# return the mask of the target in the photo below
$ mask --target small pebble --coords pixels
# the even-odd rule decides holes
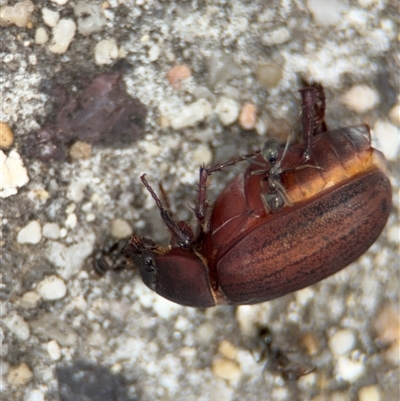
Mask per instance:
[[[168,118],[170,122],[171,127],[176,130],[194,126],[200,122],[205,120],[212,112],[212,106],[206,99],[200,99],[195,102],[189,105],[182,108],[176,113]]]
[[[185,65],[177,65],[169,70],[167,74],[167,79],[172,88],[176,90],[181,90],[183,81],[187,80],[191,75],[191,71],[189,67]]]
[[[371,6],[372,5],[376,4],[382,0],[357,0],[358,4],[362,7],[367,8]]]
[[[218,346],[218,352],[223,356],[229,359],[235,359],[237,355],[238,351],[236,347],[230,342],[226,340],[224,340],[220,342]]]
[[[212,364],[212,371],[216,377],[235,382],[239,379],[241,375],[241,371],[239,366],[236,362],[231,360],[218,358],[219,359],[214,360]]]
[[[78,18],[78,32],[84,36],[88,36],[93,33],[101,31],[103,27],[106,23],[106,19],[101,11],[101,7],[97,4],[90,3],[86,1],[79,1],[75,4],[72,4],[75,14]]]
[[[341,355],[338,359],[335,370],[336,374],[338,380],[344,380],[350,382],[354,382],[362,376],[364,375],[365,371],[365,366],[360,362],[354,361]]]
[[[340,355],[344,355],[350,352],[355,347],[356,339],[354,333],[350,330],[340,330],[332,336],[329,340],[329,347],[332,353],[337,356]]]
[[[68,199],[76,203],[79,203],[84,199],[85,193],[86,184],[84,182],[80,181],[73,181],[69,186],[66,195]],[[69,211],[71,212],[75,210],[76,209]]]
[[[36,244],[40,242],[42,236],[40,223],[37,221],[32,221],[25,226],[25,227],[20,230],[17,237],[17,241],[20,243],[25,244]]]
[[[365,85],[355,85],[342,96],[340,100],[346,107],[360,114],[364,113],[374,108],[379,102],[379,96],[377,92],[369,86]]]
[[[53,239],[55,240],[60,238],[60,226],[56,223],[45,223],[42,230],[42,235],[46,238]]]
[[[58,54],[62,54],[66,52],[75,34],[76,26],[75,22],[69,19],[61,19],[58,23],[53,29],[53,39],[51,44],[48,49],[53,53]]]
[[[46,346],[48,354],[52,360],[57,361],[61,358],[61,350],[59,345],[57,341],[53,340],[52,340],[48,342]]]
[[[11,386],[21,386],[26,384],[32,379],[33,375],[33,374],[28,365],[24,363],[22,363],[19,365],[11,368],[9,373],[7,377],[7,380]]]
[[[64,224],[66,228],[70,229],[74,229],[77,225],[78,219],[77,221],[77,216],[75,213],[71,213],[69,214],[68,214],[66,219],[65,220]]]
[[[44,395],[42,391],[38,389],[34,389],[28,393],[24,399],[24,401],[45,401]]]
[[[50,301],[61,299],[66,295],[67,288],[63,280],[56,276],[52,275],[45,278],[38,283],[36,290],[43,299],[43,300]]]
[[[277,86],[281,80],[283,76],[283,71],[281,67],[275,64],[265,63],[261,63],[257,65],[256,73],[256,77],[261,86],[265,89],[269,90]]]
[[[209,322],[205,322],[196,328],[196,330],[195,335],[197,340],[200,344],[207,345],[211,344],[211,343],[215,337],[216,333],[216,329],[214,325]]]
[[[31,291],[24,293],[21,299],[19,304],[25,309],[32,309],[36,308],[38,303],[40,299],[40,295],[36,292],[34,291]]]
[[[366,386],[359,389],[358,394],[358,401],[383,401],[380,394],[379,387],[376,385],[369,385],[371,386]]]
[[[378,141],[377,148],[383,152],[386,158],[393,161],[397,159],[399,152],[400,145],[399,136],[399,129],[395,126],[387,121],[383,120],[377,120],[373,128],[373,131]]]
[[[331,0],[327,2],[318,0],[307,0],[306,5],[309,10],[313,16],[314,20],[318,25],[325,26],[334,25],[340,22],[342,18],[343,13],[347,11],[349,7],[348,3],[344,0]]]
[[[281,27],[277,29],[263,34],[261,40],[264,45],[268,46],[279,45],[287,42],[291,39],[290,33],[288,29],[284,27]]]
[[[50,27],[53,28],[56,26],[60,18],[60,16],[59,12],[51,10],[51,9],[44,7],[42,10],[42,14],[44,23]]]
[[[9,125],[5,122],[0,122],[0,148],[4,149],[8,149],[13,143],[14,139],[13,133]]]
[[[111,236],[116,239],[122,239],[130,237],[132,235],[133,231],[131,227],[127,221],[121,218],[115,218],[111,223]]]
[[[19,339],[23,341],[26,341],[30,336],[30,331],[28,323],[20,316],[17,314],[13,314],[13,315],[5,317],[3,321],[6,326],[10,331],[13,334]]]
[[[24,167],[23,162],[18,152],[13,150],[7,155],[2,151],[0,151],[0,197],[4,198],[13,195],[17,194],[18,190],[16,189],[25,185],[29,182],[29,178],[27,173],[27,169]]]
[[[257,120],[257,107],[254,103],[246,102],[242,107],[239,118],[239,124],[243,129],[247,130],[251,130],[255,128]]]
[[[160,49],[158,45],[154,45],[150,47],[148,54],[149,61],[152,62],[156,61],[159,58],[161,50]]]
[[[85,142],[80,141],[76,141],[69,149],[69,153],[70,157],[77,160],[82,159],[88,159],[91,157],[92,145]]]
[[[301,344],[306,348],[309,355],[315,355],[319,352],[320,346],[318,339],[314,334],[310,333],[306,333],[302,339],[301,340]]]
[[[389,118],[391,122],[395,125],[399,127],[400,125],[400,104],[397,104],[393,106],[389,112]]]
[[[47,43],[49,39],[49,37],[44,27],[38,27],[35,33],[35,43],[39,45]]]
[[[118,46],[114,40],[102,40],[96,44],[94,52],[95,60],[97,65],[105,65],[112,64],[118,57]]]
[[[52,2],[57,4],[60,5],[64,5],[70,0],[51,0]]]
[[[239,104],[235,100],[224,97],[221,97],[216,104],[215,111],[219,118],[221,122],[224,126],[228,126],[236,121],[239,115]]]
[[[207,145],[203,144],[199,144],[193,153],[192,160],[193,164],[198,165],[208,165],[211,163],[212,159],[212,153],[210,149]]]
[[[21,1],[12,6],[5,6],[0,9],[0,26],[8,26],[14,24],[20,27],[27,27],[30,22],[30,17],[33,12],[35,7],[33,2],[29,0],[24,0],[26,1]]]

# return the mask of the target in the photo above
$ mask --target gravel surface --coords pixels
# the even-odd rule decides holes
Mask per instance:
[[[94,1],[51,0],[25,1],[0,0],[2,35],[1,47],[1,205],[2,223],[1,254],[1,399],[18,401],[89,400],[218,400],[399,401],[399,236],[399,59],[398,2],[393,0],[198,1],[124,0]],[[299,93],[302,80],[322,82],[327,96],[327,123],[330,128],[367,123],[375,130],[374,142],[387,156],[394,193],[394,210],[380,238],[358,261],[326,281],[276,300],[255,306],[222,306],[201,310],[174,305],[148,290],[136,272],[109,273],[100,278],[93,271],[94,261],[105,247],[135,232],[166,244],[169,238],[153,202],[138,178],[144,173],[155,188],[161,180],[174,212],[182,220],[194,222],[189,206],[194,204],[199,164],[221,161],[257,149],[266,137],[274,136],[284,141],[300,113]],[[132,139],[112,144],[71,135],[71,142],[54,140],[53,159],[36,158],[31,135],[46,124],[61,122],[59,110],[67,101],[56,88],[64,87],[72,100],[98,74],[119,73],[129,95],[147,107],[147,119]],[[296,381],[288,381],[259,358],[256,324],[269,324],[274,342],[292,358],[317,369]],[[241,167],[215,175],[208,192],[211,202]]]

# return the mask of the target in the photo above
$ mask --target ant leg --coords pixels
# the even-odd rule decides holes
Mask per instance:
[[[140,177],[147,190],[148,190],[155,201],[158,208],[161,216],[164,222],[171,234],[176,240],[179,246],[183,248],[188,248],[191,244],[193,239],[193,235],[187,230],[185,230],[178,224],[174,222],[169,213],[164,207],[154,191],[148,183],[145,178],[145,174]]]
[[[212,175],[214,172],[221,171],[227,167],[235,165],[243,161],[247,161],[256,155],[260,154],[260,150],[238,157],[227,162],[208,167],[201,166],[199,170],[199,181],[198,196],[197,200],[196,205],[193,209],[197,220],[203,228],[207,212],[207,200],[206,195],[207,183],[208,177]]]

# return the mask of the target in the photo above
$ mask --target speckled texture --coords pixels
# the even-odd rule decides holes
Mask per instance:
[[[100,278],[93,273],[93,258],[106,245],[112,245],[111,224],[114,219],[124,219],[138,233],[166,243],[168,237],[152,200],[138,179],[144,171],[154,188],[161,180],[175,212],[182,220],[193,221],[189,206],[194,204],[198,165],[211,154],[216,162],[256,149],[265,138],[254,131],[243,131],[237,122],[223,127],[214,109],[221,97],[232,99],[241,106],[246,102],[257,104],[259,132],[278,133],[285,140],[287,132],[278,130],[296,123],[300,110],[298,90],[302,79],[321,81],[327,93],[327,122],[330,128],[362,123],[382,127],[398,102],[398,3],[394,1],[337,1],[329,8],[334,24],[321,23],[321,8],[316,22],[313,17],[315,2],[298,0],[246,1],[204,1],[176,2],[156,0],[85,1],[98,6],[106,21],[98,31],[84,37],[77,31],[64,55],[51,54],[52,31],[43,21],[42,7],[59,12],[61,18],[80,23],[71,6],[73,1],[39,1],[34,2],[35,9],[26,27],[9,26],[2,29],[2,120],[10,125],[15,137],[12,149],[21,150],[29,132],[37,130],[47,116],[49,96],[40,90],[51,79],[63,85],[73,76],[95,76],[113,66],[97,66],[93,50],[101,40],[115,40],[119,57],[125,57],[131,66],[122,76],[132,97],[138,98],[148,109],[144,138],[123,148],[92,148],[90,157],[46,164],[24,157],[30,180],[14,195],[1,200],[2,225],[1,254],[1,318],[8,324],[1,324],[1,400],[65,400],[69,388],[93,396],[97,390],[121,400],[227,401],[246,400],[356,400],[363,388],[371,388],[386,401],[399,401],[399,319],[399,218],[398,154],[390,155],[389,172],[394,190],[394,210],[380,238],[358,261],[336,275],[306,290],[260,305],[196,310],[171,304],[146,289],[135,272],[116,273]],[[300,350],[300,356],[317,369],[297,382],[285,382],[278,373],[266,370],[253,357],[255,324],[268,323],[281,350]],[[179,110],[201,98],[205,98],[214,110],[196,126],[174,131],[161,117],[160,105]],[[368,85],[378,96],[380,101],[364,114],[358,114],[340,100],[355,85]],[[67,291],[65,298],[52,300],[40,298],[38,285],[55,275],[64,281]],[[177,91],[168,83],[167,74],[174,65],[188,65],[192,75]],[[39,243],[18,243],[18,233],[33,220],[44,230]],[[352,333],[354,342],[344,355],[335,355],[328,345],[343,331]],[[255,78],[260,64],[268,64],[278,71],[268,91]],[[241,170],[237,167],[215,176],[208,191],[212,201],[230,177]],[[50,41],[36,45],[35,35],[38,28],[46,29]],[[46,236],[44,228],[50,222],[60,227],[56,237]],[[87,383],[73,382],[73,372],[86,372]],[[390,150],[400,149],[392,132]],[[86,387],[88,380],[101,384]],[[22,368],[27,374],[14,378]],[[395,318],[382,319],[382,313]],[[381,132],[379,142],[386,141]]]

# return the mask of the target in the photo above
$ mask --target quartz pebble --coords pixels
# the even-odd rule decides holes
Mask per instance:
[[[211,104],[205,99],[200,99],[195,102],[183,107],[177,112],[168,110],[166,114],[164,114],[165,118],[170,121],[169,122],[172,128],[176,130],[194,126],[200,122],[203,121],[211,114],[212,110]],[[161,114],[163,114],[164,107],[160,105]]]
[[[393,106],[389,112],[389,118],[391,122],[395,125],[399,127],[400,125],[400,104],[397,104]]]
[[[379,102],[379,96],[377,92],[369,86],[365,85],[355,85],[341,97],[341,102],[348,108],[360,114],[364,113],[374,108]]]
[[[65,284],[63,280],[54,275],[45,278],[40,282],[38,284],[36,289],[37,291],[43,299],[49,301],[61,299],[66,295],[67,289]]]
[[[84,191],[86,187],[85,183],[81,181],[73,181],[69,186],[67,192],[67,198],[76,203],[80,203],[83,199],[85,194]]]
[[[53,53],[58,54],[62,54],[66,52],[75,34],[76,29],[76,25],[74,21],[69,19],[61,19],[58,23],[53,29],[53,39],[49,49]]]
[[[10,331],[13,334],[19,339],[23,341],[26,341],[30,336],[30,331],[28,323],[19,315],[17,314],[11,314],[13,315],[7,316],[3,319],[3,321],[6,326]]]
[[[7,381],[13,386],[21,386],[26,384],[32,379],[33,375],[33,374],[28,365],[24,363],[22,363],[19,365],[11,368],[7,377]]]
[[[283,76],[283,71],[281,67],[275,64],[267,63],[259,63],[256,70],[256,77],[261,86],[265,89],[269,90],[277,86],[281,80]]]
[[[101,31],[103,27],[106,23],[106,20],[102,13],[99,4],[88,3],[87,1],[79,1],[75,4],[72,4],[75,14],[78,18],[78,31],[82,36],[87,36],[93,33]]]
[[[150,47],[148,54],[149,61],[152,62],[156,61],[159,57],[161,52],[160,48],[158,45],[154,45]]]
[[[27,169],[24,167],[23,162],[18,152],[13,150],[7,155],[2,151],[0,151],[0,197],[4,198],[13,195],[17,194],[18,190],[16,189],[25,185],[29,182],[29,178],[27,173]]]
[[[0,9],[0,26],[8,26],[14,24],[20,27],[26,27],[30,21],[31,14],[33,13],[35,7],[33,2],[29,0],[25,0],[19,2],[12,6],[5,6]]]
[[[338,380],[344,380],[350,382],[354,382],[362,376],[364,375],[365,371],[365,366],[361,362],[355,361],[341,355],[338,359],[335,370]]]
[[[381,397],[379,389],[377,385],[369,385],[371,386],[366,386],[359,389],[358,394],[358,401],[383,401]]]
[[[332,336],[329,340],[329,347],[332,353],[336,355],[343,355],[350,352],[354,348],[356,340],[354,333],[350,330],[340,330]]]
[[[38,27],[35,33],[35,43],[39,45],[47,43],[49,39],[49,37],[44,27]]]
[[[56,223],[45,223],[42,230],[42,235],[46,238],[53,239],[55,240],[60,238],[60,226]]]
[[[102,40],[96,44],[94,52],[95,59],[96,65],[107,65],[113,63],[118,57],[118,46],[114,40]]]
[[[237,120],[239,113],[239,104],[235,100],[225,97],[221,97],[218,101],[215,110],[222,124],[225,126],[231,125],[233,123]]]
[[[318,0],[307,0],[306,5],[309,10],[313,16],[314,20],[318,25],[325,26],[334,25],[340,22],[343,13],[347,11],[349,7],[348,3],[344,0],[331,0],[327,2]]]
[[[254,103],[246,102],[242,107],[239,118],[239,123],[242,128],[246,130],[250,130],[254,129],[256,124],[257,118],[257,107]]]
[[[288,29],[284,27],[281,27],[277,29],[263,34],[261,39],[264,45],[268,46],[279,45],[288,42],[290,39],[290,33]]]
[[[69,154],[72,158],[77,160],[82,159],[88,159],[91,157],[92,145],[88,143],[81,141],[76,141],[69,149]]]
[[[40,295],[36,292],[34,291],[31,291],[24,293],[19,303],[23,308],[28,309],[32,309],[36,308],[38,303],[40,299]]]
[[[64,5],[70,0],[51,0],[52,2],[57,4],[60,5]]]
[[[212,364],[212,370],[215,376],[227,380],[235,382],[239,379],[241,375],[241,371],[239,365],[234,361],[227,359],[217,358],[219,359],[214,360]]]
[[[183,81],[187,80],[191,75],[191,71],[189,67],[185,65],[177,65],[169,70],[167,74],[167,79],[169,83],[172,87],[173,89],[177,90],[181,89]]]
[[[8,149],[13,143],[14,139],[13,133],[9,125],[5,122],[0,122],[0,148],[4,149]]]
[[[373,128],[374,133],[378,141],[377,148],[382,151],[387,159],[392,160],[396,160],[398,155],[400,146],[399,135],[399,128],[398,128],[389,122],[384,120],[377,120]]]
[[[25,226],[25,227],[20,230],[17,237],[17,241],[20,243],[25,244],[36,244],[40,242],[42,236],[40,223],[37,221],[32,221]]]
[[[59,360],[61,357],[61,350],[59,345],[57,341],[53,340],[51,340],[46,344],[47,351],[51,359],[55,361]]]
[[[117,218],[112,221],[111,226],[111,236],[116,239],[122,239],[127,238],[132,235],[133,231],[131,227],[127,221],[123,219],[119,218]]]
[[[211,163],[212,159],[212,153],[210,149],[207,145],[203,144],[199,144],[193,152],[192,161],[194,165],[208,165]]]
[[[42,391],[38,389],[34,389],[28,393],[24,399],[24,401],[45,401],[44,395]]]
[[[52,28],[54,28],[57,24],[60,18],[60,16],[59,12],[51,10],[51,9],[45,7],[45,8],[42,9],[42,14],[44,23],[48,26]]]

